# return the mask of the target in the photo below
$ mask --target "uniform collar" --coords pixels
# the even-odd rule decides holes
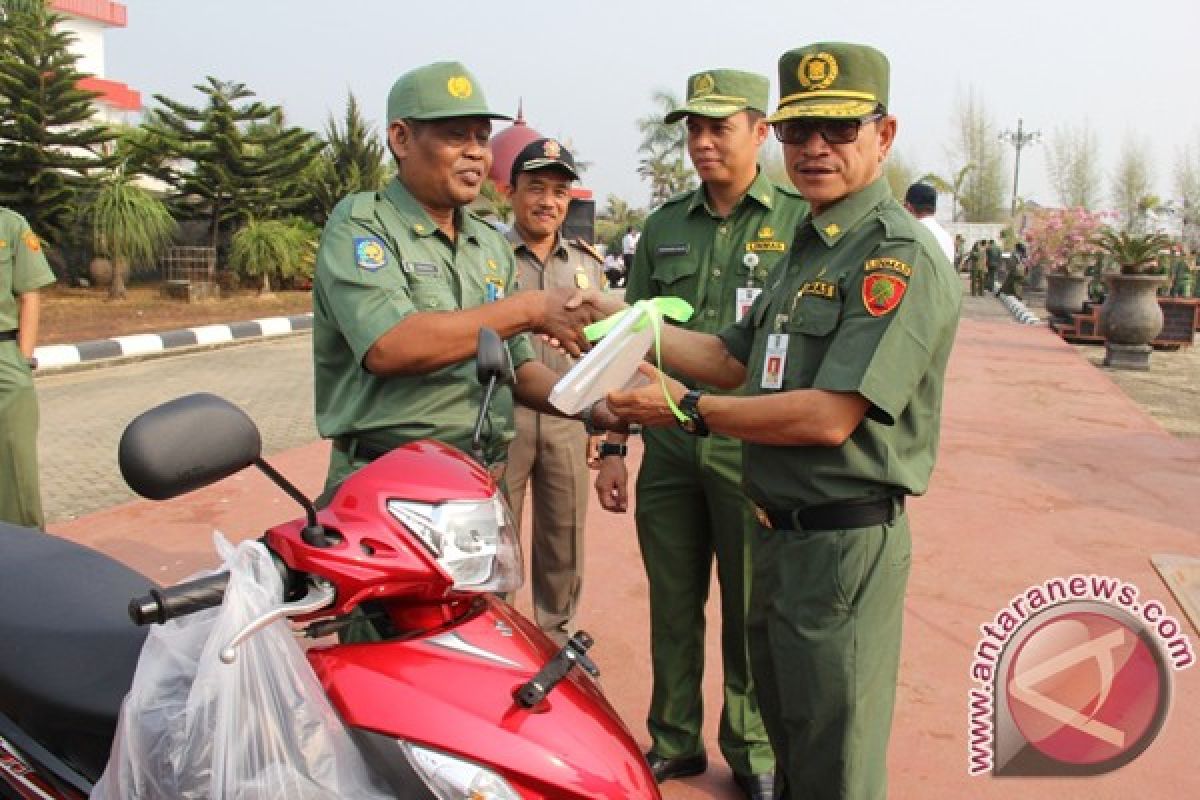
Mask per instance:
[[[887,180],[882,176],[861,190],[844,198],[817,216],[810,217],[810,221],[817,234],[828,247],[832,247],[849,233],[859,226],[871,211],[882,201],[890,196],[891,191]]]
[[[764,174],[761,168],[757,168],[755,178],[735,207],[735,212],[748,199],[758,203],[767,210],[773,209],[775,187]],[[689,200],[687,212],[691,214],[701,207],[707,209],[707,198],[703,184],[695,190]]]
[[[426,237],[441,233],[440,229],[427,212],[398,178],[393,178],[385,188],[383,194],[396,209],[407,227],[415,236]],[[474,218],[462,208],[455,210],[457,232],[474,242],[476,232],[474,228]]]
[[[513,224],[505,235],[509,242],[513,245],[514,251],[519,251],[523,249],[532,253],[532,251],[522,238],[515,224]],[[568,254],[565,240],[562,235],[560,230],[556,237],[555,245],[551,254],[566,258]]]

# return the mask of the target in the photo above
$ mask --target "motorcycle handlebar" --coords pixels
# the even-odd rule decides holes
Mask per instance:
[[[151,589],[148,594],[131,600],[128,608],[129,616],[135,625],[162,624],[169,620],[221,605],[229,578],[229,572],[221,572],[209,576],[169,587]]]

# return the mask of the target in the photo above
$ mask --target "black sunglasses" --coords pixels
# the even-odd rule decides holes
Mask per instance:
[[[850,119],[807,119],[801,118],[782,121],[773,125],[776,138],[784,144],[801,145],[807,142],[814,133],[819,133],[827,144],[847,144],[855,142],[863,125],[880,119],[885,115],[877,112],[865,117]]]

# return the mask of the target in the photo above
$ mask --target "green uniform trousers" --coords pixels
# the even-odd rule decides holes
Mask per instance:
[[[753,545],[753,593],[748,624],[748,637],[757,692],[777,762],[784,800],[879,800],[886,797],[886,757],[895,697],[902,628],[903,605],[911,557],[911,542],[906,515],[886,525],[843,531],[772,531],[758,526]]]
[[[31,376],[14,343],[0,343],[0,347],[17,354],[0,353],[0,454],[0,520],[24,527],[44,528],[44,521],[40,493],[37,452],[37,434],[39,423],[38,404]]]
[[[984,292],[984,287],[985,273],[981,270],[972,269],[970,273],[970,290],[971,296],[982,296]]]
[[[724,693],[718,740],[725,759],[737,774],[772,773],[773,761],[750,674],[745,629],[749,587],[749,534],[754,520],[741,487],[741,442],[721,436],[695,437],[678,430],[662,428],[645,431],[645,452],[636,485],[636,518],[639,541],[649,585],[653,690],[647,722],[655,754],[669,758],[693,755],[702,751],[702,678],[705,650],[705,611],[715,555],[721,599],[721,641]]]

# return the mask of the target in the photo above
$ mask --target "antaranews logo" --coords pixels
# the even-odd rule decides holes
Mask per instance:
[[[1127,764],[1149,747],[1162,727],[1170,704],[1172,672],[1189,668],[1196,662],[1191,643],[1178,621],[1156,599],[1140,603],[1138,587],[1118,579],[1092,574],[1050,579],[1017,595],[987,623],[980,626],[982,634],[973,655],[968,703],[968,771],[971,775],[1022,776],[1070,776],[1103,774]]]

